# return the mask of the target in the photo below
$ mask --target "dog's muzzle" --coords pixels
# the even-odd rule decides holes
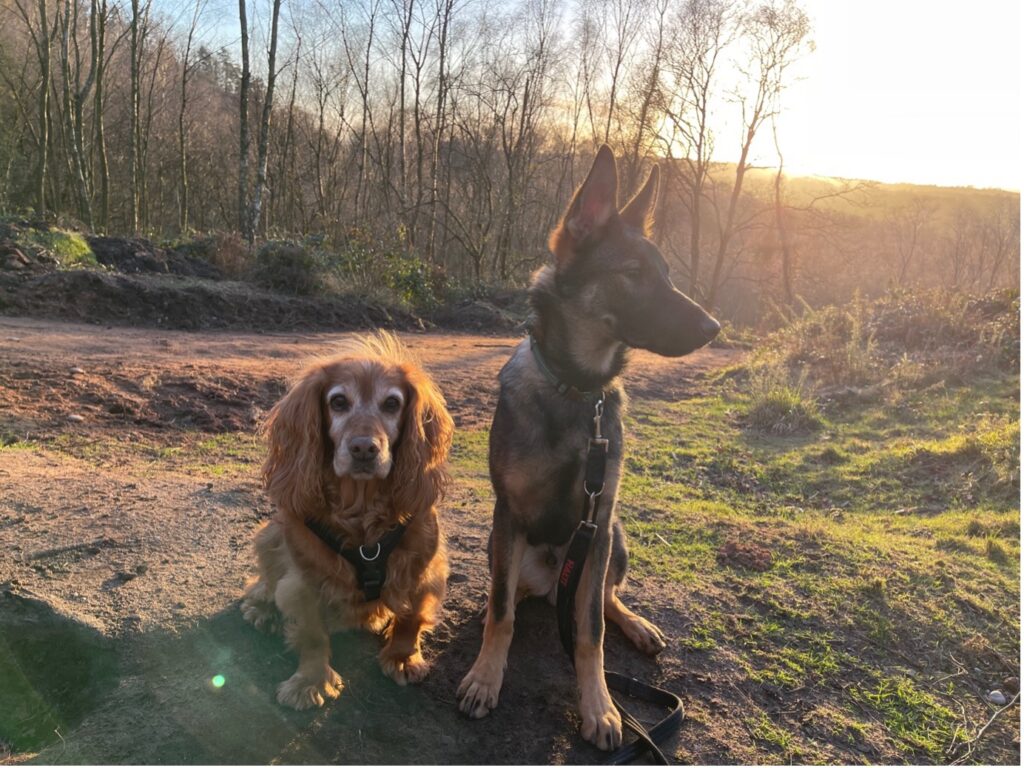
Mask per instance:
[[[349,440],[346,447],[335,458],[335,472],[340,475],[348,475],[356,479],[385,478],[390,471],[391,465],[391,459],[386,446],[382,446],[378,439],[371,437],[356,437]]]

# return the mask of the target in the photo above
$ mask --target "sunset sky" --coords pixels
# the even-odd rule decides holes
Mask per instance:
[[[788,173],[832,175],[895,182],[1021,189],[1021,54],[1022,28],[1020,0],[800,0],[812,19],[815,49],[794,70],[778,127]],[[229,0],[210,0],[209,32],[231,47],[237,46],[237,4]],[[715,116],[716,160],[736,161],[740,133],[728,106],[723,103]],[[751,159],[753,163],[774,166],[777,158],[767,125]],[[170,16],[183,13],[182,7],[167,0],[156,0]],[[562,13],[570,18],[575,0],[563,0]]]
[[[1019,0],[960,0],[807,0],[804,5],[813,19],[816,49],[800,66],[802,79],[785,95],[785,112],[778,125],[788,170],[792,173],[837,175],[888,181],[1021,189],[1021,13]]]

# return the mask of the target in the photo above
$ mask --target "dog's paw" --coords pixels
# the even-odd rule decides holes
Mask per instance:
[[[279,612],[274,604],[262,601],[247,598],[242,600],[241,611],[244,619],[253,625],[257,629],[272,634],[280,634],[282,630],[281,617]]]
[[[280,704],[299,710],[303,710],[323,706],[327,700],[337,698],[343,688],[343,682],[340,676],[328,666],[324,679],[320,681],[313,681],[297,672],[290,678],[280,684],[277,690],[277,699]]]
[[[403,656],[382,654],[380,658],[380,664],[382,671],[400,685],[421,683],[430,669],[429,663],[417,652],[410,656]]]
[[[582,722],[581,733],[584,739],[605,751],[610,751],[618,748],[622,742],[622,726],[621,717],[610,698],[606,694],[591,703],[581,703],[581,710]]]
[[[667,647],[667,641],[665,636],[657,626],[640,616],[635,616],[626,633],[633,644],[642,652],[651,656],[657,655]]]
[[[503,675],[501,670],[494,671],[480,665],[478,661],[462,681],[458,689],[459,708],[462,713],[474,719],[482,718],[497,706]]]

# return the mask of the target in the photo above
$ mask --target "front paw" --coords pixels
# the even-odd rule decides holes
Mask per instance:
[[[303,710],[324,706],[327,700],[337,698],[343,688],[343,682],[339,675],[332,669],[328,667],[322,680],[311,680],[298,672],[288,679],[280,684],[277,690],[277,699],[280,704],[299,710]]]
[[[417,652],[410,656],[404,656],[389,654],[382,654],[380,658],[380,664],[382,671],[400,685],[404,686],[408,683],[421,683],[426,676],[430,668],[429,664],[418,651]]]
[[[253,625],[257,629],[272,634],[280,634],[282,630],[280,613],[274,604],[259,600],[251,599],[247,597],[241,602],[241,610],[244,619]]]
[[[622,726],[621,717],[609,696],[606,692],[603,696],[598,696],[591,702],[581,702],[581,709],[582,723],[581,732],[584,739],[605,751],[610,751],[618,748],[622,742]]]
[[[495,669],[493,665],[481,664],[479,659],[463,680],[458,688],[459,710],[475,720],[485,716],[496,707],[502,682],[503,672],[500,668]]]
[[[642,652],[651,656],[657,655],[666,648],[667,644],[665,636],[657,626],[642,617],[638,616],[627,634],[635,646]]]

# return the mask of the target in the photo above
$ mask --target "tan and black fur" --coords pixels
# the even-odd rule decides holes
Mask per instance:
[[[612,151],[603,147],[549,242],[556,261],[535,273],[530,294],[535,317],[531,331],[549,368],[561,381],[583,391],[604,390],[602,429],[610,444],[605,487],[598,508],[598,528],[576,598],[577,639],[575,653],[583,737],[605,750],[619,747],[622,737],[621,721],[604,681],[603,645],[605,620],[611,620],[645,653],[656,654],[666,646],[662,631],[627,608],[616,593],[626,575],[627,551],[623,529],[614,511],[622,463],[624,391],[617,377],[625,365],[629,348],[639,347],[667,356],[682,356],[708,343],[719,332],[720,324],[672,285],[664,257],[647,237],[657,197],[659,175],[656,165],[642,189],[620,211],[617,206],[617,175]],[[583,508],[583,474],[588,438],[593,436],[594,403],[562,395],[540,369],[525,339],[499,374],[500,394],[490,436],[490,470],[496,498],[490,546],[491,584],[482,646],[477,660],[459,687],[460,710],[474,718],[482,717],[496,707],[513,630],[515,605],[523,596],[534,595],[555,599],[558,569]]]

